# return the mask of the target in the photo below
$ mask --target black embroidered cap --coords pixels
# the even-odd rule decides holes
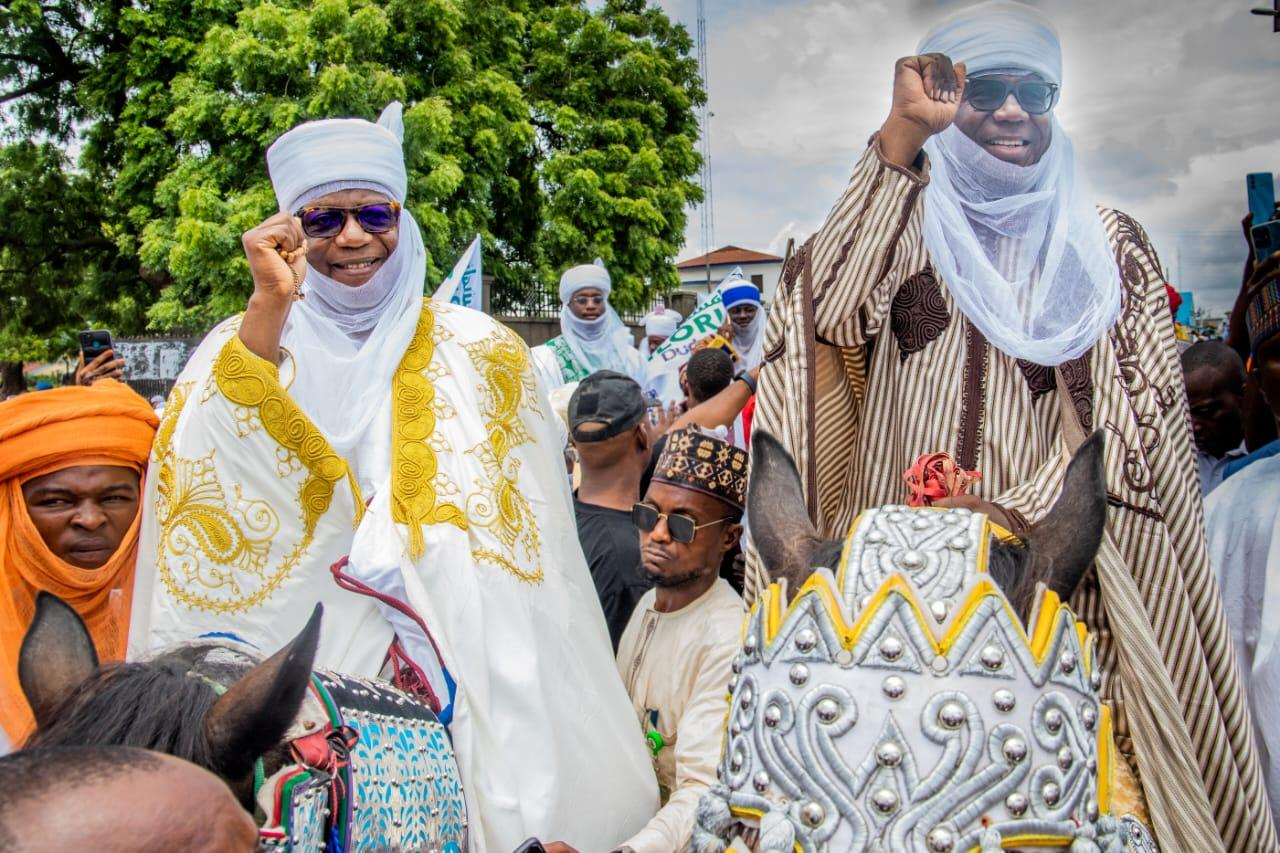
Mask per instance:
[[[572,395],[567,409],[570,431],[575,442],[592,442],[610,439],[635,426],[645,414],[646,405],[640,385],[629,377],[617,372],[604,370],[594,373],[582,380]],[[591,430],[579,430],[585,424],[601,424],[603,428]]]
[[[652,480],[666,483],[711,495],[740,510],[745,507],[749,458],[747,452],[720,439],[706,434],[695,425],[668,433],[665,447],[658,460]]]

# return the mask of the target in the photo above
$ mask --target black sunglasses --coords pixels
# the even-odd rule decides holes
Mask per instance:
[[[312,238],[326,238],[338,235],[345,227],[349,215],[354,217],[362,229],[368,233],[386,233],[395,228],[399,221],[401,207],[399,203],[392,201],[349,208],[337,207],[305,207],[296,212],[295,216],[299,218],[305,235]]]
[[[1039,115],[1046,113],[1054,107],[1058,98],[1058,85],[1051,83],[1027,79],[1013,84],[995,77],[968,79],[965,89],[965,98],[975,110],[985,112],[997,110],[1004,104],[1011,91],[1020,105],[1028,114]]]
[[[672,541],[683,544],[693,543],[697,530],[732,520],[732,517],[726,517],[699,525],[692,517],[679,513],[661,513],[654,506],[641,502],[633,505],[632,512],[632,522],[641,531],[650,532],[656,528],[659,519],[665,519]]]

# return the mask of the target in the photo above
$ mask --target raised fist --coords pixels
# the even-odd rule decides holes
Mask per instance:
[[[940,52],[901,58],[896,64],[890,113],[881,130],[882,153],[891,161],[906,166],[912,162],[925,141],[931,136],[947,128],[954,121],[964,94],[967,73],[963,62],[954,64]]]
[[[307,243],[298,219],[285,213],[278,213],[242,235],[242,240],[254,282],[255,295],[284,303],[291,302],[305,274]]]

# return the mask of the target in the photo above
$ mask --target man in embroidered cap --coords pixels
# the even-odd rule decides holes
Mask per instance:
[[[278,648],[296,634],[318,601],[326,604],[326,624],[316,656],[321,667],[367,677],[388,676],[432,705],[449,727],[465,787],[472,849],[506,853],[530,836],[557,837],[583,850],[604,850],[642,825],[656,804],[656,784],[632,724],[598,600],[577,540],[569,488],[559,464],[559,432],[540,398],[527,347],[510,330],[477,311],[424,299],[427,253],[408,205],[400,104],[391,105],[376,124],[356,118],[307,122],[276,139],[266,156],[280,211],[242,237],[255,288],[244,313],[211,331],[178,379],[161,425],[145,499],[141,549],[153,563],[137,579],[130,647],[135,655],[211,632],[231,633],[262,648]]]
[[[739,541],[746,490],[748,462],[747,453],[692,426],[669,434],[644,498],[633,508],[632,519],[640,531],[642,567],[656,586],[641,598],[622,637],[617,661],[639,721],[653,753],[664,804],[646,826],[620,847],[638,853],[668,853],[685,849],[692,833],[697,800],[715,780],[726,708],[725,695],[732,660],[738,651],[744,610],[742,599],[719,574],[722,558]]]
[[[12,744],[20,744],[31,732],[34,718],[17,681],[18,654],[40,590],[55,593],[74,608],[87,625],[101,661],[117,661],[124,658],[138,544],[141,486],[158,420],[148,403],[124,384],[104,378],[90,387],[70,386],[27,395],[0,404],[0,618],[0,730]]]
[[[683,319],[680,313],[663,306],[659,306],[645,316],[643,321],[644,337],[641,341],[639,349],[642,357],[647,360],[652,356],[653,352],[673,334],[679,326]]]
[[[1222,593],[1253,718],[1254,729],[1273,814],[1280,810],[1280,455],[1273,452],[1259,457],[1226,479],[1205,502],[1205,518],[1209,551]],[[1263,398],[1280,426],[1280,251],[1259,264],[1247,287],[1250,295],[1246,322],[1251,350],[1250,364]]]
[[[577,382],[600,370],[611,370],[629,376],[642,384],[645,380],[645,361],[634,346],[630,332],[610,305],[611,279],[601,259],[593,263],[572,267],[561,276],[559,294],[562,302],[560,335],[533,349],[532,354],[539,375],[548,392],[572,382]]]
[[[922,454],[946,451],[966,470],[981,471],[973,495],[948,500],[981,510],[1016,533],[1045,514],[1061,487],[1069,445],[1098,428],[1107,434],[1108,540],[1073,604],[1099,638],[1104,697],[1115,706],[1119,752],[1141,778],[1160,844],[1190,850],[1273,850],[1276,842],[1222,606],[1206,554],[1188,411],[1160,264],[1141,226],[1121,212],[1093,207],[1055,108],[1067,88],[1058,36],[1042,14],[1026,4],[1001,0],[961,9],[929,30],[912,55],[896,62],[890,110],[823,225],[788,262],[770,315],[755,423],[781,440],[798,464],[810,513],[824,536],[842,537],[863,508],[904,501],[903,475]],[[765,578],[756,556],[748,555],[747,599]]]

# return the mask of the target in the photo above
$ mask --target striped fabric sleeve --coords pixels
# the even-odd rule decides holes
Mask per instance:
[[[1030,477],[996,497],[993,502],[1002,508],[1020,513],[1027,523],[1034,523],[1047,514],[1061,490],[1066,468],[1066,460],[1063,454],[1057,453],[1050,455],[1033,473]]]
[[[821,341],[840,346],[858,346],[877,334],[899,284],[924,264],[923,242],[918,237],[920,216],[917,201],[928,180],[926,162],[919,174],[886,161],[881,153],[877,134],[857,164],[847,186],[811,242],[815,332]],[[915,240],[902,241],[904,233],[913,222]]]

